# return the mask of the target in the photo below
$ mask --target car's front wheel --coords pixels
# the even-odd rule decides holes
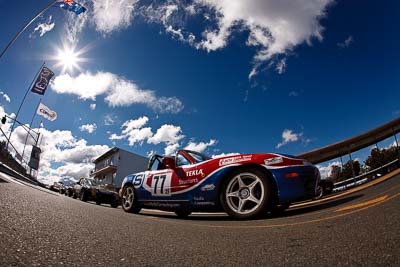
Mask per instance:
[[[224,181],[220,195],[220,201],[225,211],[231,216],[238,219],[247,219],[256,218],[266,211],[267,206],[271,191],[269,181],[265,174],[261,170],[248,168],[237,171],[234,173]]]
[[[122,207],[125,212],[135,213],[136,214],[140,212],[141,208],[141,207],[137,205],[135,191],[134,187],[132,185],[129,185],[125,186],[122,192]]]
[[[87,200],[87,195],[85,191],[86,190],[81,190],[80,195],[80,200],[86,202]]]

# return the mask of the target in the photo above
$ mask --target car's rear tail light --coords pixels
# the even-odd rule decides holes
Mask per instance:
[[[285,178],[295,178],[299,177],[299,174],[296,172],[293,172],[285,174]]]

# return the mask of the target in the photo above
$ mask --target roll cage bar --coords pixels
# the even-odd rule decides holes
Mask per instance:
[[[181,149],[177,151],[175,156],[169,157],[170,158],[174,160],[175,164],[176,167],[177,165],[177,159],[179,154],[180,154],[186,158],[191,164],[193,164],[197,163],[196,160],[188,153],[202,154],[194,151],[193,151]],[[168,156],[163,156],[156,154],[154,154],[150,157],[148,165],[147,170],[151,170],[155,162],[158,161],[159,167],[161,164],[161,170],[163,166],[165,169],[166,167],[163,162],[163,159]],[[203,155],[206,158],[204,159],[208,159],[208,157]],[[160,169],[160,167],[157,168]]]

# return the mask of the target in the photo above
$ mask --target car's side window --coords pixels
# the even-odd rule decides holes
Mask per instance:
[[[190,164],[189,160],[186,159],[182,154],[178,154],[176,160],[176,166],[190,165],[188,164]]]

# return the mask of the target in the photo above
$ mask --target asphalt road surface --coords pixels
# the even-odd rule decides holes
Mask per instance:
[[[0,174],[0,266],[75,266],[79,265],[96,266],[208,266],[222,265],[237,266],[333,266],[341,265],[362,266],[400,266],[400,175],[366,189],[324,202],[320,202],[292,207],[279,217],[268,216],[262,220],[242,221],[235,221],[223,214],[196,214],[186,219],[178,219],[172,213],[145,211],[138,215],[124,213],[121,208],[114,209],[107,205],[98,206],[93,203],[87,203],[41,189],[15,182],[5,174]]]

